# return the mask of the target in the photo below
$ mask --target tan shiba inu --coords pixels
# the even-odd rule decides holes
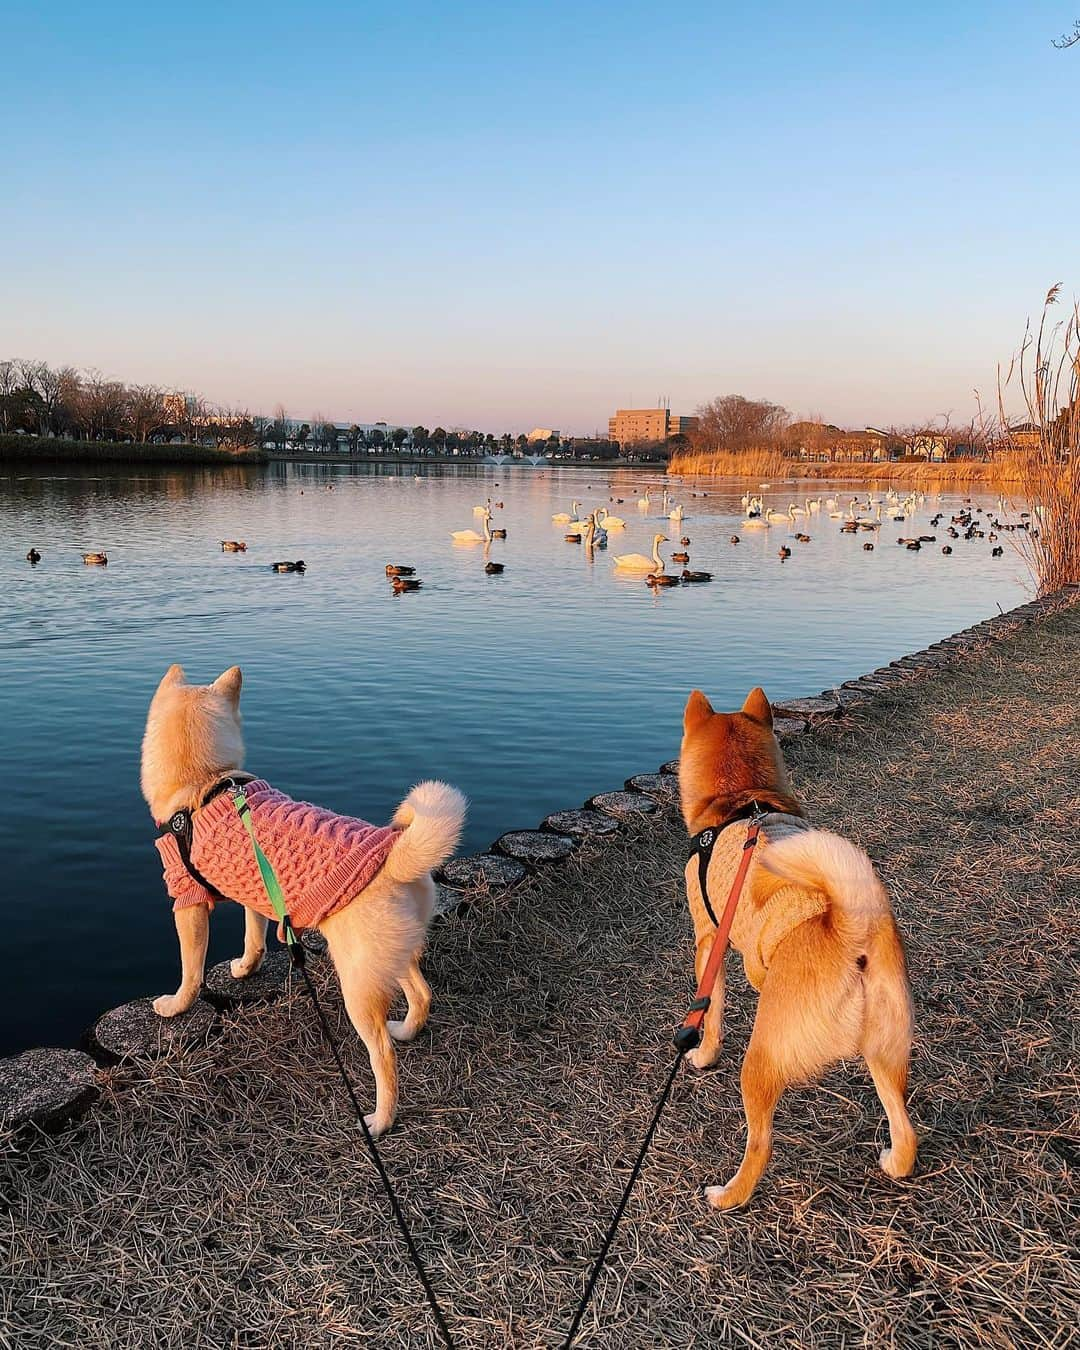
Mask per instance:
[[[207,686],[189,686],[180,667],[174,665],[165,675],[151,703],[142,748],[141,788],[155,821],[182,833],[177,822],[186,822],[187,859],[175,838],[159,838],[181,947],[182,978],[178,992],[154,1000],[155,1011],[168,1018],[187,1010],[201,991],[213,900],[233,897],[245,905],[244,953],[232,963],[232,976],[242,979],[258,970],[265,954],[269,908],[244,828],[225,788],[230,782],[245,783],[256,834],[281,878],[295,926],[314,925],[325,935],[351,1021],[367,1049],[376,1082],[376,1110],[366,1121],[376,1136],[393,1125],[397,1103],[397,1065],[392,1040],[411,1041],[427,1021],[432,993],[418,965],[436,896],[430,872],[452,853],[464,824],[465,800],[456,790],[439,782],[420,783],[397,809],[391,827],[378,827],[291,800],[243,771],[244,752],[239,705],[242,677],[236,666]],[[386,1022],[390,1003],[399,986],[407,1000],[407,1016],[400,1022]],[[355,893],[348,887],[362,877]]]
[[[754,688],[738,713],[716,713],[700,690],[692,692],[686,705],[680,763],[681,809],[695,848],[685,869],[688,897],[695,928],[697,979],[702,979],[715,931],[699,881],[703,870],[714,913],[723,908],[737,868],[751,816],[763,811],[762,836],[737,907],[731,938],[760,997],[754,1026],[740,1075],[748,1135],[742,1164],[727,1185],[708,1187],[705,1195],[712,1205],[723,1210],[747,1203],[769,1161],[774,1111],[786,1086],[813,1079],[839,1059],[864,1058],[888,1118],[892,1145],[881,1152],[880,1165],[893,1178],[912,1173],[918,1142],[904,1103],[914,1022],[903,949],[887,895],[866,854],[839,836],[810,828],[790,786],[772,723],[772,709],[762,689]],[[705,1017],[700,1046],[686,1057],[698,1069],[714,1064],[720,1049],[724,990],[722,966]],[[710,847],[703,866],[699,850]]]

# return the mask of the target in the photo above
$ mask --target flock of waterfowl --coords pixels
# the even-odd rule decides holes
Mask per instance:
[[[901,522],[913,517],[927,498],[916,490],[903,497],[891,489],[880,498],[852,496],[844,509],[834,497],[791,502],[785,511],[765,506],[762,495],[748,492],[741,497],[745,514],[742,530],[757,530],[824,517],[840,521],[841,534],[876,533],[886,521]],[[680,551],[672,551],[669,562],[682,566],[681,572],[670,574],[660,546],[671,542],[667,535],[658,531],[653,537],[651,553],[630,552],[612,555],[615,572],[639,575],[653,589],[712,581],[711,572],[690,570],[689,536],[679,536]],[[999,497],[997,514],[967,500],[944,529],[950,540],[988,539],[994,559],[1004,556],[1004,547],[997,542],[1003,532],[1028,531],[1037,538],[1029,512],[1022,512],[1017,523],[1000,521],[1006,503]],[[580,516],[581,501],[573,500],[569,511],[552,514],[552,524],[563,527],[565,541],[582,546],[590,554],[607,548],[609,535],[626,529],[627,521],[602,505]],[[482,527],[451,531],[454,545],[483,545],[484,573],[491,576],[504,573],[506,564],[490,559],[491,542],[508,538],[507,529],[491,526],[495,511],[503,509],[503,502],[490,499],[472,508]],[[423,584],[412,565],[388,563],[384,570],[395,594],[419,590]],[[660,515],[680,525],[686,513],[663,488]],[[936,533],[897,537],[897,544],[913,552],[938,541]],[[307,563],[299,559],[271,563],[271,570],[277,573],[305,573]],[[109,560],[105,550],[81,554],[84,565],[105,567]],[[653,509],[652,492],[648,488],[636,504],[640,515],[647,518]],[[221,540],[222,552],[247,553],[247,543],[242,540]],[[793,557],[792,547],[784,542],[777,552],[782,563]],[[812,536],[799,529],[791,536],[798,544],[811,544]],[[43,555],[33,546],[25,556],[33,566],[40,562]],[[940,527],[946,516],[940,511],[928,521],[932,530]],[[864,552],[874,551],[875,543],[868,539],[862,545]],[[943,544],[941,554],[952,555],[952,544]],[[731,534],[730,544],[739,545],[740,534]],[[610,502],[621,505],[624,499],[611,497]]]

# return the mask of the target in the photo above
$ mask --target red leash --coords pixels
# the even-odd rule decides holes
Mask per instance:
[[[716,930],[706,967],[687,1016],[675,1034],[675,1045],[683,1052],[696,1047],[700,1041],[703,1021],[711,1002],[711,993],[725,956],[735,912],[749,869],[761,829],[761,824],[754,820],[749,827],[740,862],[721,918]],[[709,905],[702,876],[703,901]]]

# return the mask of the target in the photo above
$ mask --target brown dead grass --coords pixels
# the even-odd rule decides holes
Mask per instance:
[[[735,962],[729,988],[727,1050],[717,1071],[680,1079],[581,1333],[588,1350],[662,1346],[1058,1347],[1074,1344],[1080,1319],[1076,1002],[1078,891],[1075,674],[1080,647],[1080,609],[1073,609],[936,679],[914,685],[792,750],[793,774],[817,821],[866,845],[891,887],[908,946],[918,1025],[911,1108],[922,1142],[918,1175],[894,1184],[875,1167],[885,1125],[865,1073],[847,1068],[781,1102],[775,1158],[749,1209],[722,1217],[702,1205],[701,1186],[727,1178],[742,1151],[738,1069],[754,1006]],[[0,1345],[106,1347],[435,1346],[433,1328],[302,993],[234,1018],[211,1046],[151,1067],[112,1070],[104,1102],[82,1126],[0,1164]],[[434,930],[428,965],[437,996],[431,1030],[403,1054],[403,1114],[383,1149],[462,1347],[532,1347],[558,1345],[672,1054],[670,1032],[690,995],[690,931],[680,887],[684,832],[672,816],[499,900],[484,896]],[[347,1052],[366,1100],[371,1089],[364,1055],[350,1036]]]

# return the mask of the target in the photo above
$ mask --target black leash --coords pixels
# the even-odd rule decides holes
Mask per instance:
[[[617,1207],[608,1228],[599,1252],[592,1267],[562,1350],[569,1350],[578,1333],[582,1319],[594,1292],[596,1283],[633,1188],[639,1175],[656,1129],[668,1099],[684,1055],[693,1045],[681,1045],[662,1091],[646,1134]]]
[[[321,1005],[313,982],[306,968],[305,950],[286,920],[286,933],[294,939],[287,944],[294,968],[299,970],[312,1001],[325,1040],[329,1047],[354,1110],[371,1158],[388,1198],[392,1212],[422,1286],[434,1320],[447,1350],[454,1350],[455,1344],[422,1259],[368,1125],[342,1058],[337,1040],[334,1036]]]

